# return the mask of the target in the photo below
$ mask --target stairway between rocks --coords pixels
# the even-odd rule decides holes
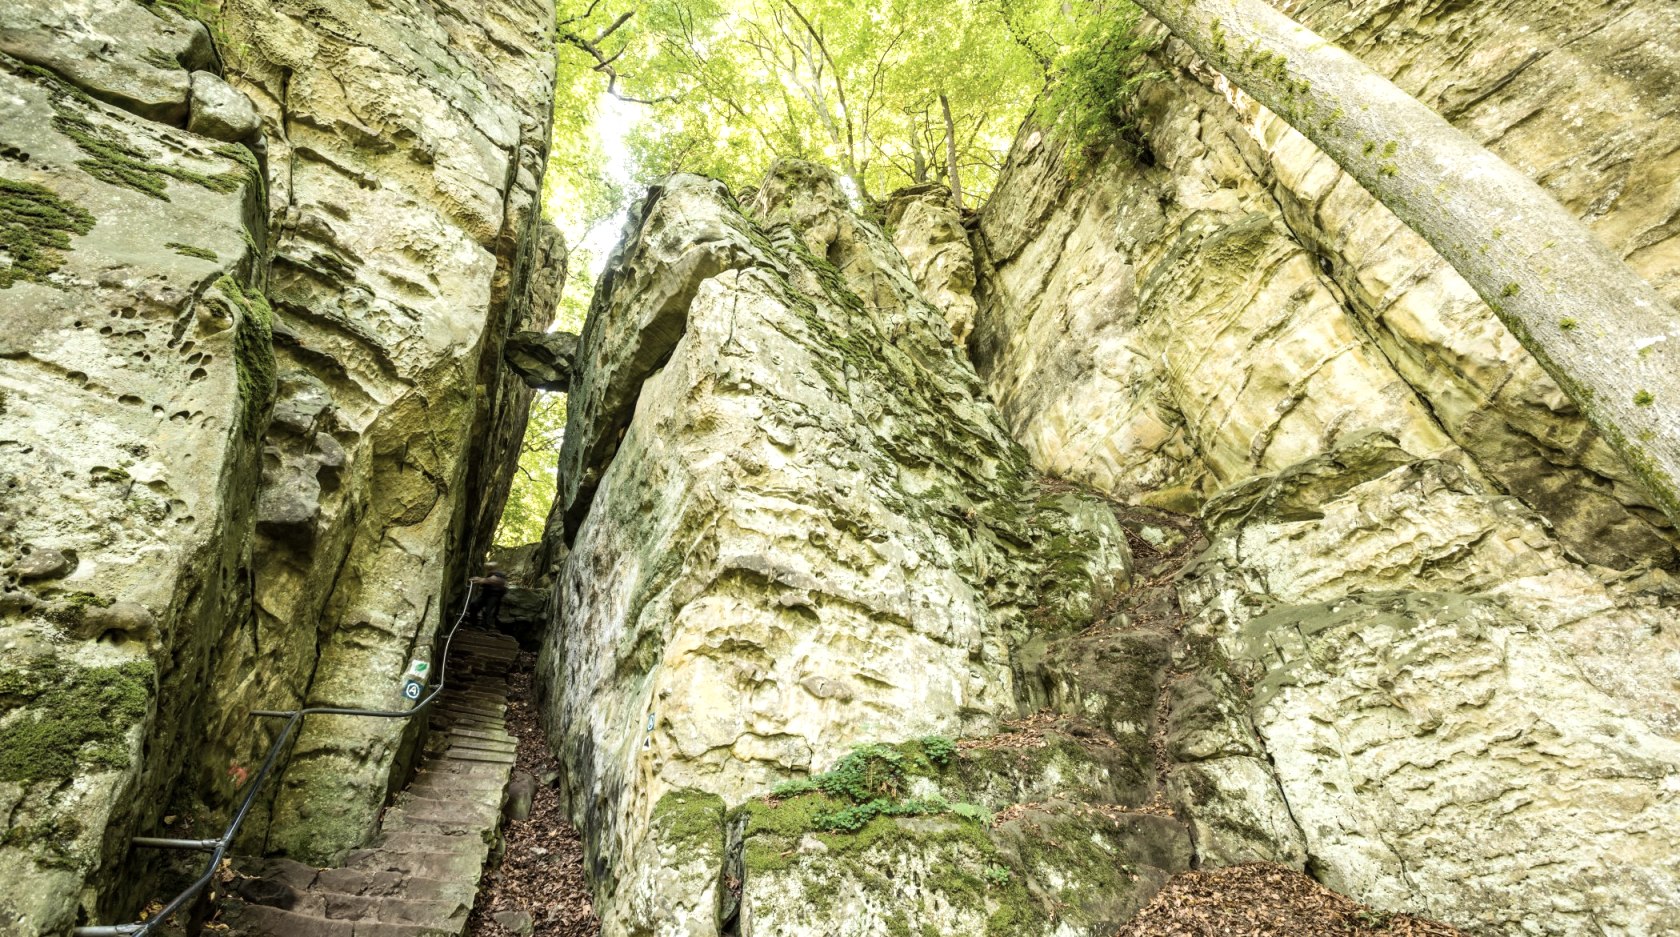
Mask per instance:
[[[216,920],[231,937],[455,937],[464,934],[485,864],[497,847],[504,800],[515,757],[515,740],[506,729],[507,674],[519,650],[513,637],[489,632],[460,632],[453,640],[447,665],[447,687],[434,702],[426,751],[414,779],[383,814],[380,831],[368,847],[350,853],[341,867],[321,869],[286,859],[234,859],[234,878],[225,884]]]

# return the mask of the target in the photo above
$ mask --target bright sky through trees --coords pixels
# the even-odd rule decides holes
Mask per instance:
[[[579,331],[595,280],[623,226],[626,208],[645,186],[675,171],[695,172],[721,179],[738,193],[756,184],[777,157],[803,157],[835,168],[862,209],[911,184],[960,182],[963,207],[976,210],[989,194],[1021,123],[1036,106],[1041,121],[1060,123],[1084,151],[1122,142],[1131,92],[1150,75],[1141,66],[1149,42],[1136,37],[1137,9],[1124,0],[584,0],[564,0],[558,16],[560,59],[552,150],[544,195],[545,210],[572,248],[569,274],[554,328]],[[505,544],[540,532],[538,501],[527,482],[544,476],[549,462],[529,461],[514,494],[523,519],[497,536]],[[563,405],[544,405],[528,445],[537,461],[556,442]]]

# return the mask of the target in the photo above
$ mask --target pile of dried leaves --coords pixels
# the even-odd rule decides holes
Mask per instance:
[[[538,727],[532,686],[533,654],[523,653],[509,679],[508,730],[518,738],[516,770],[525,772],[538,780],[529,818],[508,823],[505,832],[505,852],[500,867],[486,874],[468,928],[469,937],[518,937],[523,931],[539,937],[596,937],[600,932],[584,870],[582,839],[565,815],[557,787],[543,780],[553,778],[558,770]],[[518,926],[520,914],[529,915],[530,931]]]
[[[1464,937],[1461,931],[1443,924],[1403,914],[1389,914],[1368,909],[1332,891],[1299,872],[1275,865],[1257,863],[1212,870],[1189,871],[1175,876],[1136,917],[1120,930],[1115,937]]]

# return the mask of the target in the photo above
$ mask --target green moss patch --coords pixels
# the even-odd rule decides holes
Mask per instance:
[[[210,261],[218,261],[218,256],[215,251],[178,242],[169,242],[164,245],[179,255]]]
[[[260,290],[246,291],[233,277],[224,275],[216,281],[215,287],[236,307],[237,317],[234,346],[242,418],[245,431],[254,435],[260,431],[263,418],[272,402],[276,391],[276,364],[273,352],[273,314],[271,306]]]
[[[83,591],[75,591],[57,595],[44,614],[46,618],[62,628],[73,632],[81,626],[89,609],[96,608],[108,608],[114,601],[110,598]]]
[[[76,164],[91,176],[107,183],[136,190],[159,200],[168,201],[167,184],[170,180],[198,185],[215,192],[231,193],[254,180],[254,158],[247,152],[236,157],[233,145],[217,146],[216,154],[241,163],[240,170],[221,173],[200,172],[164,162],[140,149],[116,131],[90,121],[85,112],[97,106],[84,94],[43,69],[26,67],[26,71],[42,81],[54,112],[53,127],[74,142],[86,156]]]
[[[130,764],[126,733],[147,714],[155,670],[149,662],[135,661],[112,667],[80,668],[50,656],[39,656],[19,667],[0,670],[0,703],[13,712],[0,727],[0,781],[14,782],[59,781],[72,777],[78,768],[119,769]]]
[[[721,853],[724,848],[725,803],[718,795],[692,789],[681,789],[664,794],[656,803],[652,815],[652,826],[657,832],[662,843],[677,846],[679,854],[691,855],[712,852]]]
[[[64,262],[63,252],[71,249],[71,236],[88,234],[95,222],[93,216],[83,208],[60,197],[44,186],[0,177],[0,246],[0,290],[23,280],[45,282],[48,275],[58,270]]]

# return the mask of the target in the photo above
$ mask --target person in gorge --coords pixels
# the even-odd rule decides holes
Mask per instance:
[[[485,575],[471,578],[470,583],[475,587],[473,598],[468,608],[468,615],[475,626],[492,630],[498,627],[499,608],[508,587],[508,576],[498,565],[492,563],[485,566]]]

